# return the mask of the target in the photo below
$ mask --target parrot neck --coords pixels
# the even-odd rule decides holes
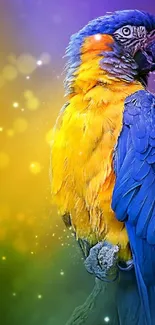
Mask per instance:
[[[73,95],[78,93],[85,92],[96,86],[96,84],[101,84],[107,88],[113,83],[120,85],[121,82],[127,87],[134,84],[139,84],[143,86],[143,90],[147,86],[148,74],[141,74],[141,73],[137,64],[133,57],[128,53],[124,53],[120,51],[122,51],[118,46],[114,44],[112,48],[105,48],[101,50],[101,47],[97,48],[83,51],[81,55],[74,57],[74,60],[68,62],[68,71],[65,82],[66,95]]]
[[[115,44],[113,47],[113,51],[105,52],[103,53],[103,57],[100,62],[100,67],[109,74],[109,76],[113,77],[113,76],[120,80],[127,82],[131,83],[129,82],[139,81],[145,88],[148,84],[148,73],[142,73],[138,65],[135,60],[129,53],[125,53],[121,52],[122,50]]]
[[[78,94],[85,94],[89,91],[96,87],[101,86],[103,91],[102,97],[104,93],[104,89],[107,90],[107,89],[111,91],[111,101],[113,96],[113,88],[114,86],[116,91],[122,91],[122,97],[125,98],[134,92],[138,89],[144,89],[144,85],[139,80],[135,80],[136,70],[137,66],[133,59],[131,62],[129,59],[128,64],[124,62],[127,60],[124,56],[124,61],[119,64],[119,60],[108,52],[108,57],[99,55],[97,57],[96,53],[86,54],[82,56],[82,63],[78,68],[74,69],[74,73],[70,74],[70,78],[66,77],[65,85],[66,87],[66,94],[70,98]],[[125,90],[124,97],[123,94],[123,90]],[[104,101],[104,98],[101,99]]]

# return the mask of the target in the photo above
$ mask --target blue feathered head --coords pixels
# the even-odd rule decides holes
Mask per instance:
[[[106,34],[111,35],[114,41],[114,49],[113,53],[120,59],[125,55],[129,57],[137,64],[137,73],[140,77],[142,82],[146,83],[146,77],[149,71],[155,70],[155,16],[151,15],[151,14],[136,10],[126,10],[124,11],[118,11],[112,14],[97,18],[90,22],[82,29],[77,33],[72,36],[69,45],[67,49],[66,54],[69,59],[68,66],[74,70],[80,63],[82,47],[85,40],[94,35],[102,35]]]
[[[146,30],[149,33],[154,30],[155,30],[155,16],[152,15],[138,10],[126,10],[122,11],[118,11],[110,15],[108,15],[102,16],[91,21],[82,29],[77,33],[73,35],[72,35],[69,46],[67,50],[67,55],[75,57],[80,51],[80,49],[85,39],[86,38],[93,35],[98,34],[108,34],[113,36],[116,31],[125,26],[129,26],[138,27],[143,26]]]

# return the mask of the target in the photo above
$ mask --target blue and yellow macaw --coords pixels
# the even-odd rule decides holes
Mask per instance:
[[[124,292],[124,305],[127,304],[131,314],[136,313],[120,323],[124,325],[131,324],[150,325],[155,325],[155,180],[155,96],[146,90],[149,72],[155,71],[155,17],[149,14],[135,10],[121,11],[94,20],[72,37],[67,52],[68,62],[65,84],[67,101],[58,118],[54,130],[53,137],[51,167],[52,173],[52,196],[66,225],[72,228],[85,256],[85,265],[88,271],[104,281],[112,281],[124,271],[128,271],[136,281],[138,286],[138,294],[130,292],[130,298],[125,298],[125,287]],[[120,304],[118,310],[124,309]],[[138,309],[132,307],[137,304]],[[138,318],[137,309],[140,313]]]

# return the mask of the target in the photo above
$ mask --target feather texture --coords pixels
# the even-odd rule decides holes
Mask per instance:
[[[61,215],[70,214],[73,228],[76,233],[77,238],[87,239],[92,244],[96,243],[100,240],[107,240],[114,244],[119,244],[121,247],[120,253],[123,259],[128,259],[130,256],[127,234],[123,224],[115,219],[115,215],[111,208],[111,199],[115,180],[115,176],[112,162],[113,160],[114,149],[119,135],[121,131],[125,98],[132,93],[143,88],[138,82],[128,83],[115,78],[111,79],[107,74],[100,66],[101,56],[96,56],[93,51],[95,39],[93,37],[89,42],[85,42],[83,46],[81,58],[82,63],[77,71],[72,84],[74,91],[68,101],[67,106],[61,115],[61,123],[55,128],[53,136],[52,155],[52,188],[53,200],[57,204]],[[103,35],[104,41],[106,40],[106,46],[104,43],[98,44],[99,49],[105,50],[108,45],[113,39]]]
[[[155,97],[150,93],[142,90],[132,95],[126,100],[123,127],[126,133],[124,138],[124,130],[120,135],[116,152],[115,160],[119,162],[115,162],[117,178],[113,195],[113,199],[112,206],[119,220],[128,220],[135,223],[137,235],[145,239],[150,243],[155,244],[155,238],[151,232],[150,227],[148,232],[148,226],[151,219],[153,224],[153,218],[155,202],[155,158],[154,141],[155,109]],[[126,136],[131,139],[129,148],[127,150],[126,141]],[[124,160],[122,160],[120,165],[119,161],[122,151],[122,146],[124,149],[123,154]],[[120,209],[120,199],[124,208]],[[129,192],[133,199],[129,201]],[[123,178],[126,180],[123,184]],[[120,212],[122,209],[123,213]]]
[[[146,325],[152,325],[155,321],[155,316],[153,304],[155,293],[155,181],[154,136],[155,114],[155,96],[147,91],[142,90],[132,95],[126,100],[122,132],[121,132],[116,149],[115,162],[116,181],[113,194],[112,207],[115,212],[117,219],[125,222],[126,227],[128,234],[134,263],[136,276],[142,305],[145,312]],[[130,138],[129,146],[127,149],[126,137]]]

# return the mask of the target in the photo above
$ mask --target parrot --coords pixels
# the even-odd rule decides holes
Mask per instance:
[[[119,278],[119,291],[117,299],[118,313],[124,313],[120,318],[120,325],[155,325],[155,177],[155,95],[147,89],[149,74],[155,72],[155,15],[137,10],[122,10],[102,16],[91,21],[78,32],[72,35],[66,51],[67,63],[65,68],[66,76],[64,83],[66,101],[59,114],[53,129],[50,170],[51,174],[51,187],[52,201],[58,208],[59,213],[67,227],[72,230],[84,256],[84,263],[88,272],[105,282],[114,282]]]

